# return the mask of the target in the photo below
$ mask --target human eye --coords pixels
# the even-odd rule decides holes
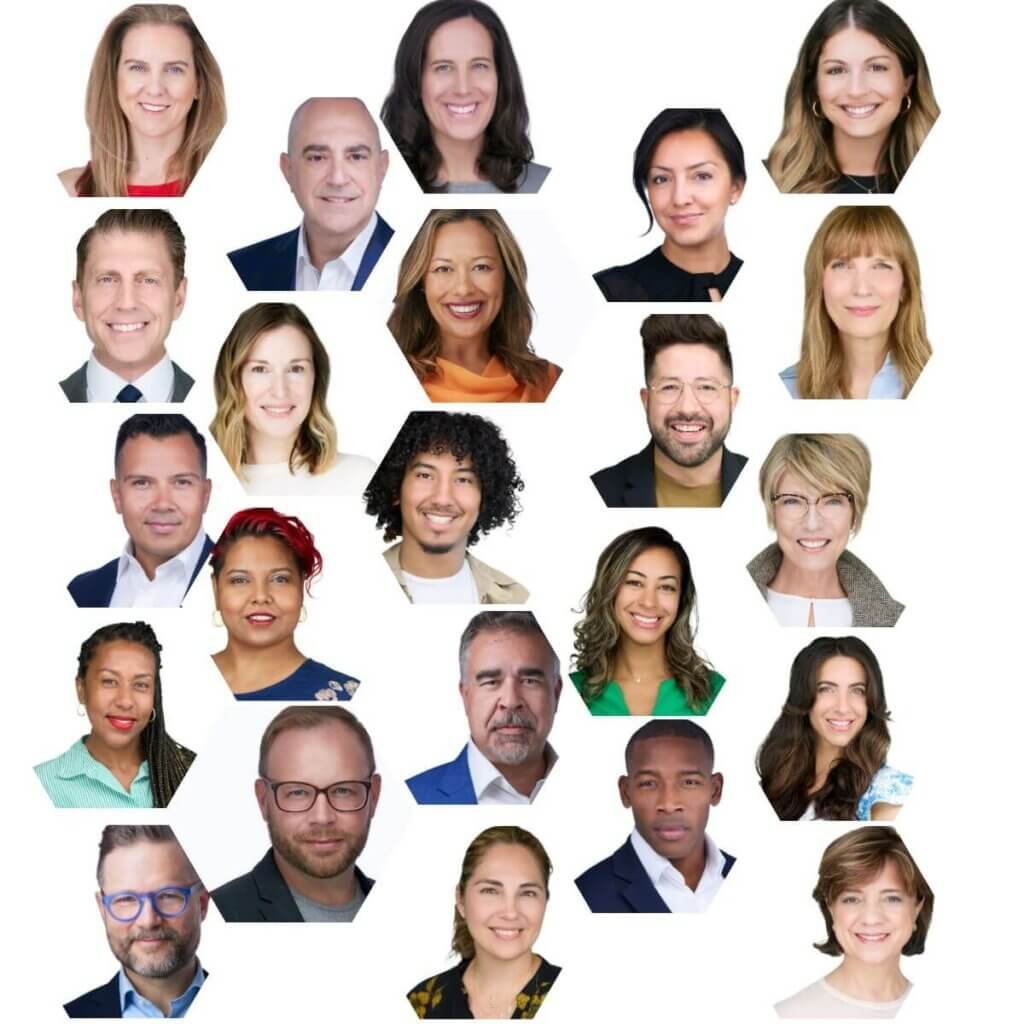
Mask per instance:
[[[879,61],[870,63],[869,70],[880,73],[884,73],[889,72],[890,66],[887,62]]]
[[[101,274],[96,277],[96,283],[102,285],[107,285],[113,283],[115,279],[113,274]]]
[[[847,502],[846,496],[841,494],[831,494],[824,496],[823,501],[824,505],[831,509],[838,509],[844,507]]]
[[[855,894],[846,894],[841,896],[839,902],[848,905],[854,905],[860,902],[860,897]]]
[[[134,683],[134,689],[135,689],[141,692],[148,692],[151,688],[151,683],[147,680],[139,680]]]
[[[656,788],[656,784],[654,780],[647,778],[639,780],[636,784],[636,788],[642,790],[652,790]]]
[[[789,508],[796,508],[805,503],[806,500],[796,495],[784,494],[779,496],[779,503],[782,507]]]
[[[833,64],[826,67],[824,73],[829,76],[833,76],[843,74],[846,70],[845,66],[838,64]]]
[[[485,262],[481,262],[474,265],[473,269],[486,272],[493,270],[493,266],[490,264]]]
[[[862,698],[866,697],[867,690],[866,686],[862,685],[857,685],[853,687],[852,686],[851,691],[853,694]]]
[[[144,62],[133,61],[128,63],[127,68],[129,71],[136,72],[141,72],[146,70],[147,66]]]
[[[356,788],[348,783],[340,783],[331,787],[330,792],[331,796],[344,799],[353,797],[356,792]]]
[[[287,799],[297,800],[308,799],[312,792],[312,788],[308,786],[300,784],[290,784],[282,788],[282,794]]]
[[[134,478],[131,482],[131,488],[138,490],[144,490],[150,486],[150,481],[145,478]]]
[[[660,172],[651,175],[649,180],[650,186],[658,186],[666,184],[670,180],[668,175]]]
[[[445,73],[453,70],[453,66],[451,62],[443,61],[434,63],[433,71],[440,73]]]
[[[249,582],[249,578],[246,573],[238,572],[228,573],[227,580],[229,584],[238,585],[243,585]]]
[[[270,578],[271,582],[278,584],[290,584],[292,581],[292,577],[290,573],[286,572],[274,573]]]
[[[712,171],[708,170],[701,170],[694,173],[693,178],[699,182],[708,182],[714,180],[714,175]]]
[[[699,398],[710,399],[717,395],[719,389],[714,385],[707,383],[699,383],[694,386]]]
[[[846,259],[837,258],[830,262],[829,269],[834,270],[839,270],[844,269],[849,265]]]
[[[895,893],[891,893],[886,896],[886,902],[896,904],[901,904],[904,902],[904,898],[902,895]]]
[[[665,582],[660,585],[659,589],[668,593],[676,594],[677,590],[677,587],[675,583],[669,582]]]
[[[290,372],[298,375],[302,375],[306,373],[307,369],[306,365],[301,363],[291,364],[289,368]]]
[[[100,681],[100,685],[107,688],[116,687],[118,684],[118,680],[112,676],[101,676]]]
[[[657,388],[659,395],[666,399],[674,399],[680,394],[681,388],[680,384],[673,382],[666,382],[659,385]]]
[[[875,262],[874,267],[881,270],[889,271],[894,269],[894,265],[891,261],[879,259]]]
[[[129,892],[115,894],[111,899],[110,904],[115,911],[126,913],[134,911],[139,902],[139,898],[136,894]]]
[[[829,683],[819,683],[816,689],[818,693],[833,693],[835,688],[833,684]]]

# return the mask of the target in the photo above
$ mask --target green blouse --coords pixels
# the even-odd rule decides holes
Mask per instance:
[[[659,684],[659,690],[651,715],[656,716],[689,716],[706,714],[717,697],[725,683],[724,677],[715,671],[711,673],[711,695],[706,705],[696,711],[689,702],[685,693],[672,678],[664,680]],[[622,689],[617,682],[608,681],[599,697],[587,706],[592,715],[605,716],[630,714]],[[587,675],[582,671],[572,672],[570,678],[582,696]]]
[[[150,808],[154,806],[148,762],[143,761],[128,793],[108,769],[91,757],[82,737],[64,753],[53,759],[35,766],[34,771],[56,807],[61,808]]]

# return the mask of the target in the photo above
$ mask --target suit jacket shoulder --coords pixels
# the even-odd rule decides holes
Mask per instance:
[[[406,783],[418,804],[476,804],[477,800],[468,764],[468,744],[453,761],[426,770],[406,780]]]
[[[261,241],[228,253],[228,257],[247,290],[291,291],[295,286],[295,267],[298,250],[299,228]]]
[[[119,559],[115,558],[99,568],[81,573],[71,580],[67,588],[79,608],[92,608],[109,607],[116,584]]]
[[[174,373],[174,380],[171,401],[176,403],[184,401],[187,397],[194,384],[193,378],[172,361],[172,365]]]
[[[592,912],[603,913],[639,912],[644,913],[666,913],[670,910],[659,895],[636,854],[629,839],[609,857],[590,868],[574,881]]]
[[[65,1004],[64,1009],[69,1018],[76,1019],[121,1018],[121,1009],[117,973],[110,981]]]
[[[85,403],[87,399],[87,379],[86,374],[87,363],[83,363],[81,367],[60,382],[60,386],[69,402],[76,403]]]

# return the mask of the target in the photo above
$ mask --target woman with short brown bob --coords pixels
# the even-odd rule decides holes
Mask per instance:
[[[813,895],[824,917],[827,940],[814,946],[826,955],[843,957],[838,967],[823,978],[774,1006],[782,1019],[823,1018],[890,1018],[896,1015],[913,986],[900,970],[900,957],[923,953],[933,910],[934,895],[896,830],[888,826],[865,826],[848,833],[833,841],[824,851]]]
[[[850,538],[861,525],[867,506],[870,484],[871,462],[868,450],[857,437],[847,434],[790,434],[777,440],[760,469],[759,484],[769,526],[776,531],[777,541],[761,551],[746,567],[781,626],[893,626],[905,607],[891,597],[877,576],[859,559],[846,550]]]
[[[562,369],[533,353],[530,339],[534,317],[527,289],[527,270],[522,251],[501,215],[494,210],[435,210],[428,216],[402,261],[395,306],[387,324],[432,402],[544,402]]]

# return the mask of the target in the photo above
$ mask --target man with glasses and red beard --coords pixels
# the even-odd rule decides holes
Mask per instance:
[[[66,1004],[64,1008],[70,1018],[184,1017],[207,977],[196,956],[202,925],[210,897],[168,825],[110,825],[102,833],[97,874],[99,890],[95,897],[105,926],[109,947],[122,968],[108,983]]]
[[[469,725],[470,741],[453,761],[425,771],[405,781],[419,804],[529,804],[537,797],[557,757],[547,741],[562,689],[559,661],[532,613],[489,611],[476,614],[465,629],[460,642],[460,690]]]
[[[255,795],[269,832],[271,848],[260,862],[249,872],[215,889],[211,894],[225,921],[352,922],[374,883],[354,863],[363,850],[380,793],[381,780],[376,771],[372,744],[365,727],[348,711],[335,705],[287,707],[271,720],[261,739]]]
[[[726,334],[722,326],[706,315],[656,314],[648,316],[641,325],[646,386],[640,392],[652,441],[642,451],[594,474],[591,478],[607,507],[717,507],[722,504],[746,463],[746,457],[729,451],[723,444],[730,430],[732,412],[739,398],[739,389],[733,385],[733,365]]]

